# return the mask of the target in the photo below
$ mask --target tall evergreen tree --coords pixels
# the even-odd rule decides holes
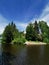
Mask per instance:
[[[38,38],[39,30],[37,21],[35,21],[34,26],[35,35],[35,39],[38,40]]]
[[[34,28],[37,34],[39,34],[39,29],[37,21],[35,21],[34,26]]]
[[[48,26],[46,22],[44,21],[39,21],[39,25],[41,29],[43,37],[47,37],[48,35]]]
[[[26,31],[26,39],[29,40],[35,40],[35,32],[34,31],[33,24],[31,23],[27,26]]]
[[[6,27],[3,33],[3,40],[2,41],[6,43],[10,43],[13,39],[13,35],[11,30],[11,26],[9,25],[7,26]]]
[[[10,43],[14,38],[18,36],[18,29],[17,29],[15,24],[12,22],[10,25],[10,23],[6,26],[4,31],[3,34],[3,40],[2,41],[6,43]]]

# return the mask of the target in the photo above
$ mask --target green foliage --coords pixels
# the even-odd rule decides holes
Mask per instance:
[[[33,23],[29,23],[27,27],[26,28],[26,34],[24,36],[24,32],[19,32],[19,31],[16,27],[16,26],[12,21],[11,25],[10,23],[6,26],[2,36],[2,43],[12,43],[10,42],[14,43],[21,44],[25,43],[26,40],[27,38],[27,40],[34,41],[42,41],[48,43],[49,43],[49,27],[45,21],[39,21],[39,22],[38,24],[36,20],[35,23],[31,24]],[[39,33],[39,29],[41,29],[41,34]],[[1,38],[1,34],[0,36]],[[26,39],[25,39],[25,38],[26,38]]]
[[[26,39],[29,40],[35,40],[35,32],[33,26],[33,24],[31,23],[27,26],[26,31]]]
[[[8,26],[6,26],[6,27],[3,34],[3,38],[2,42],[9,43],[13,40],[13,36],[10,25]]]
[[[39,32],[39,30],[37,21],[35,21],[34,25],[34,29],[36,33],[36,36]]]
[[[46,22],[42,21],[40,21],[39,24],[40,27],[43,35],[43,37],[47,37],[48,35],[47,36],[48,32],[48,26]]]
[[[44,38],[43,42],[47,43],[48,45],[49,43],[49,39],[48,38]]]
[[[37,34],[39,34],[39,30],[37,21],[36,20],[34,24],[31,23],[27,26],[26,31],[26,39],[29,40],[34,41],[41,40],[41,36],[39,35]]]
[[[3,39],[2,37],[2,43],[7,43],[5,44],[10,43],[15,43],[19,44],[17,43],[21,44],[25,43],[26,40],[25,39],[23,35],[23,32],[19,32],[17,28],[16,29],[16,25],[12,22],[11,24],[9,23],[5,28],[4,32],[3,33],[3,37],[2,35]]]
[[[1,37],[2,37],[1,33],[0,36]]]
[[[27,40],[36,41],[43,41],[47,43],[49,43],[49,27],[45,21],[39,21],[39,22],[38,24],[36,20],[34,24],[31,23],[27,26],[26,31],[26,38]],[[40,30],[42,31],[39,31]],[[40,32],[41,32],[41,33],[40,34]]]
[[[19,32],[17,28],[16,29],[16,25],[12,22],[10,26],[11,26],[11,30],[13,35],[13,39],[14,38],[18,37]]]
[[[44,41],[42,39],[42,35],[38,34],[40,35],[37,35],[37,41]]]
[[[25,43],[26,39],[22,37],[18,37],[20,38],[15,38],[12,42],[12,43],[17,44],[21,44]]]
[[[18,33],[18,29],[17,31],[16,26],[17,25],[13,24],[13,21],[12,23],[6,26],[4,31],[3,34],[2,39],[2,43],[11,43],[11,42],[15,37],[17,34],[15,33]]]
[[[45,21],[39,21],[39,25],[41,29],[42,33],[43,41],[47,43],[49,43],[49,27]]]

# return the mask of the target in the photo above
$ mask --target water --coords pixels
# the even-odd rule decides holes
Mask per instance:
[[[1,55],[0,53],[0,65],[49,65],[49,45],[39,45],[35,46],[37,45],[32,46],[28,46],[16,45],[4,45],[3,44],[2,49],[3,47],[2,52],[0,50]],[[2,59],[2,63],[1,61]]]

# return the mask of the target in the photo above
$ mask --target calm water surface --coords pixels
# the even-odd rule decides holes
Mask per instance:
[[[40,45],[34,46],[36,45],[32,46],[28,46],[16,45],[2,45],[2,48],[0,44],[0,65],[49,65],[49,45],[44,45],[46,46],[42,45]]]

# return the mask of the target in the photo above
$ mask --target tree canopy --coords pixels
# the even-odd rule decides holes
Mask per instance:
[[[26,34],[24,36],[24,32],[19,32],[19,31],[16,26],[13,22],[10,23],[6,26],[2,36],[2,42],[9,43],[13,42],[11,41],[18,43],[22,43],[26,40],[25,39],[33,41],[40,41],[44,42],[49,43],[49,27],[45,21],[38,21],[40,22],[35,21],[35,23],[29,23],[27,27],[26,28]]]
[[[4,31],[3,34],[3,40],[2,41],[6,43],[10,43],[16,36],[18,32],[18,29],[17,29],[15,24],[12,22],[10,25],[10,23],[6,26]]]
[[[35,32],[33,26],[32,22],[31,24],[30,22],[26,29],[26,39],[29,40],[35,40]]]
[[[32,23],[28,24],[27,28],[26,26],[26,39],[28,40],[37,41],[35,40],[40,41],[46,41],[46,43],[48,39],[49,40],[49,27],[45,21],[39,21],[39,22],[38,24],[36,20],[35,23]],[[48,42],[49,42],[49,41],[48,41]]]

